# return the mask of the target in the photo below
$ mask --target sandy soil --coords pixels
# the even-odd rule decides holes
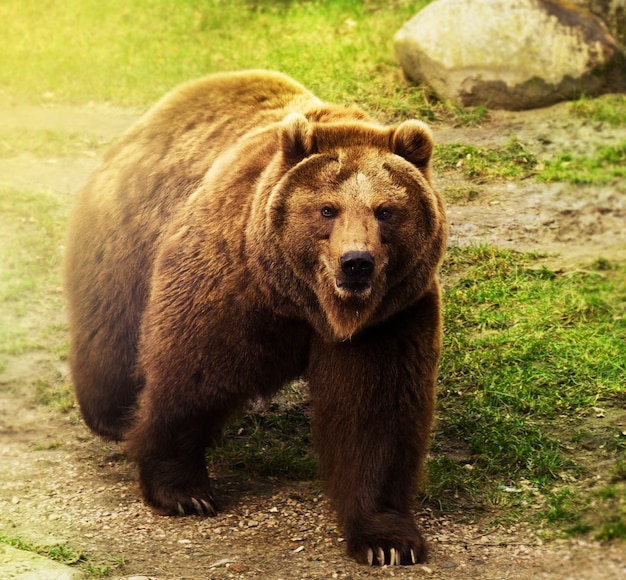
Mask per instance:
[[[15,357],[0,379],[0,535],[18,537],[43,546],[64,542],[89,555],[95,564],[109,563],[122,577],[141,576],[160,578],[363,578],[602,579],[626,578],[626,546],[569,541],[543,543],[529,526],[520,525],[485,528],[478,515],[452,512],[445,515],[422,507],[416,512],[432,549],[428,563],[414,567],[367,569],[346,559],[341,536],[318,482],[289,482],[273,479],[244,478],[241,474],[215,473],[214,489],[224,509],[215,519],[156,517],[141,501],[133,467],[117,446],[100,442],[82,424],[75,409],[66,414],[33,403],[32,383],[39,378],[55,376],[58,381],[69,381],[66,367],[42,352]],[[478,197],[471,203],[449,206],[452,244],[484,241],[518,249],[550,251],[548,261],[565,268],[591,258],[626,259],[626,185],[620,188],[538,184],[530,181],[481,185]],[[583,152],[600,144],[623,139],[626,132],[571,119],[565,105],[527,113],[498,113],[480,129],[434,128],[437,141],[503,145],[513,132],[540,158],[564,149]],[[136,112],[94,107],[76,109],[67,107],[42,108],[21,107],[0,111],[0,128],[54,128],[92,134],[107,141],[117,135],[137,117]],[[71,158],[40,158],[25,154],[0,160],[0,183],[48,188],[65,195],[75,192],[98,163],[97,158],[87,152]],[[454,178],[439,176],[442,189],[454,182]]]

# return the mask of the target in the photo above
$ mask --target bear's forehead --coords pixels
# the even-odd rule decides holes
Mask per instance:
[[[356,201],[357,200],[366,205],[371,205],[401,200],[406,199],[407,193],[406,189],[397,184],[393,183],[386,173],[357,170],[346,179],[342,183],[338,189],[341,197],[345,197]]]
[[[419,187],[418,183],[410,183],[412,179],[398,179],[398,164],[408,164],[390,152],[372,148],[354,148],[348,147],[322,153],[306,160],[295,169],[293,184],[297,190],[308,193],[317,202],[321,196],[340,204],[344,201],[351,201],[371,207],[378,206],[386,203],[403,202],[410,198]]]

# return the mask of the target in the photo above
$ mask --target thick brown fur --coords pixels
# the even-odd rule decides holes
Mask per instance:
[[[436,274],[447,241],[443,204],[430,181],[431,134],[420,122],[410,120],[395,127],[378,126],[357,109],[324,104],[294,81],[278,73],[249,71],[211,76],[182,86],[163,98],[111,150],[77,200],[70,223],[64,274],[71,330],[71,367],[80,409],[89,428],[105,438],[122,441],[138,465],[142,490],[147,502],[163,514],[216,513],[204,460],[204,448],[217,438],[229,417],[252,399],[272,396],[285,382],[304,375],[310,384],[315,442],[322,472],[345,534],[349,553],[360,562],[409,564],[426,558],[426,546],[411,516],[411,503],[427,450],[434,410],[435,382],[441,342],[440,301]]]

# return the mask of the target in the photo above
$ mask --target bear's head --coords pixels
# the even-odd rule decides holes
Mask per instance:
[[[272,184],[264,214],[276,252],[274,259],[281,261],[280,276],[272,276],[275,288],[295,304],[316,329],[334,340],[346,340],[366,326],[382,321],[417,300],[432,282],[446,244],[446,225],[442,201],[431,185],[429,169],[433,143],[428,127],[417,121],[407,121],[396,127],[382,127],[359,120],[328,123],[312,122],[294,113],[284,120],[281,135],[281,154],[267,174],[265,184]]]

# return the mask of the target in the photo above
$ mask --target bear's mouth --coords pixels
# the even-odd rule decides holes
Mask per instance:
[[[370,282],[362,281],[346,281],[339,278],[336,278],[335,282],[337,290],[339,291],[340,296],[366,298],[371,293],[372,287]]]

